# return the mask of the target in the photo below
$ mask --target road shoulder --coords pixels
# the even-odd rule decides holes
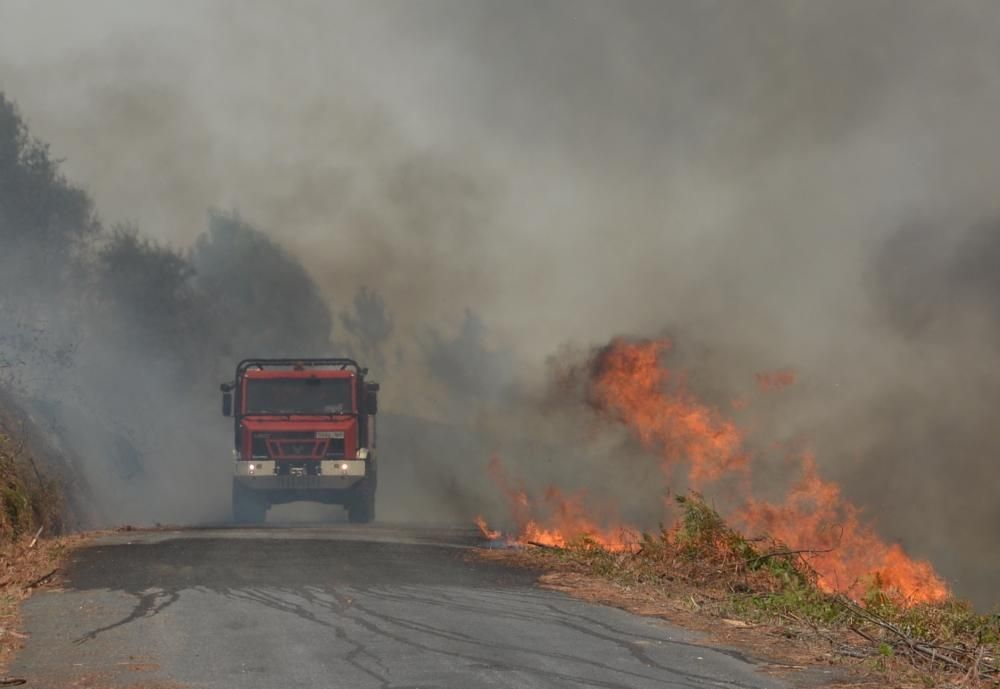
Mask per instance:
[[[24,628],[21,612],[21,604],[37,591],[58,589],[70,553],[92,541],[93,534],[75,534],[43,539],[40,533],[24,536],[0,546],[0,678],[5,677],[13,659],[29,637]],[[3,685],[0,680],[0,686],[16,686],[12,684]]]
[[[859,661],[837,651],[843,639],[827,639],[790,621],[789,625],[749,622],[722,614],[726,593],[688,585],[678,581],[665,581],[658,585],[626,585],[551,557],[536,549],[500,548],[471,550],[469,558],[544,571],[537,580],[539,587],[560,592],[588,602],[615,607],[640,616],[658,618],[672,625],[701,634],[700,642],[707,647],[731,649],[755,663],[761,672],[773,675],[797,687],[837,687],[844,689],[855,687],[886,687],[885,678],[877,676]]]

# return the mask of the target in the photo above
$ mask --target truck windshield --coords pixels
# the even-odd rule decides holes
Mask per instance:
[[[351,386],[349,379],[339,378],[276,378],[272,379],[247,379],[246,409],[244,413],[315,414],[348,413],[352,412]]]

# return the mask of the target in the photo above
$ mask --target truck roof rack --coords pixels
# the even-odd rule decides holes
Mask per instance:
[[[271,359],[256,358],[241,360],[236,367],[236,380],[251,367],[256,366],[261,368],[300,367],[336,367],[343,370],[349,367],[354,369],[358,374],[363,376],[367,374],[368,369],[361,367],[354,359],[344,358],[287,358],[281,359],[275,358]]]

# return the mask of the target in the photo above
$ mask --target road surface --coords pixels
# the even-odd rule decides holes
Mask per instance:
[[[29,679],[28,687],[197,687],[225,689],[363,688],[596,687],[753,687],[784,687],[736,653],[698,646],[693,635],[655,620],[584,602],[535,586],[536,573],[478,561],[467,556],[477,537],[467,530],[338,525],[310,528],[233,528],[122,532],[102,537],[72,555],[61,590],[39,592],[24,605],[24,616],[30,639],[14,661],[10,675]]]

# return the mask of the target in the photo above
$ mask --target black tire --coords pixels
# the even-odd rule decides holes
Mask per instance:
[[[375,517],[375,482],[374,477],[366,477],[354,489],[353,494],[347,505],[349,523],[371,523]]]
[[[258,524],[264,522],[269,505],[266,495],[246,487],[234,479],[232,489],[232,509],[233,519],[236,523],[247,524]]]

